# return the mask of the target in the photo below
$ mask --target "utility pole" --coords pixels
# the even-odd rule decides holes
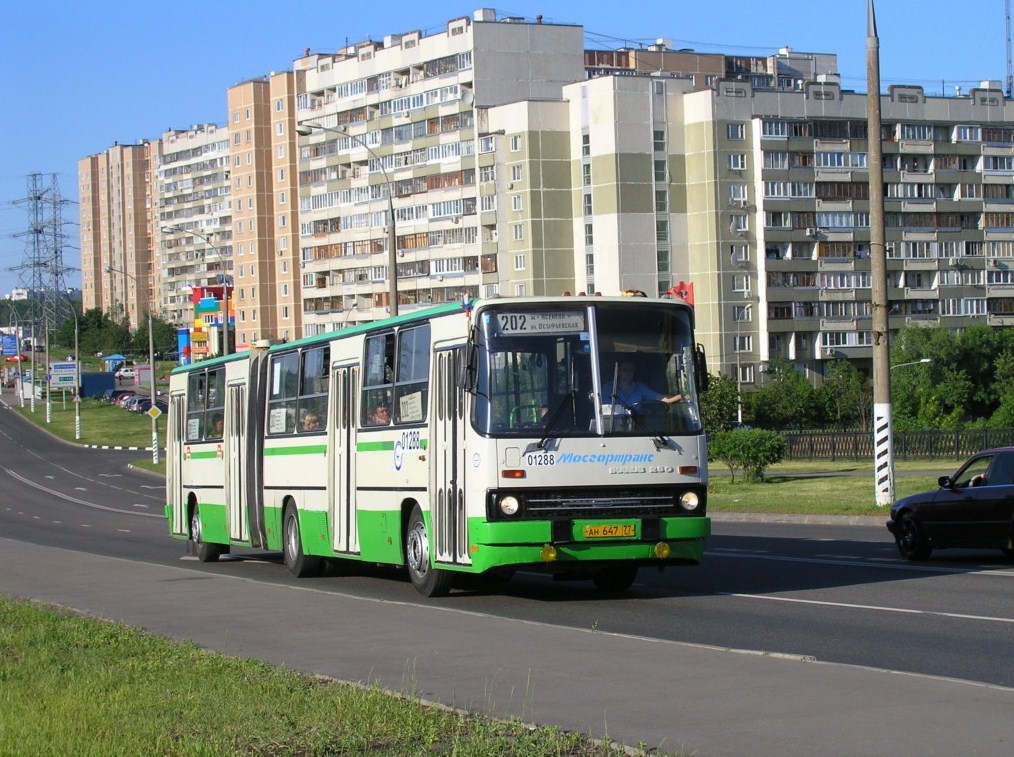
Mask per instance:
[[[871,247],[870,251],[872,287],[871,301],[872,309],[875,474],[876,500],[877,506],[890,506],[894,499],[894,467],[889,338],[889,311],[884,220],[884,192],[882,154],[880,77],[879,66],[879,40],[877,33],[873,0],[868,0],[867,57],[867,116]]]

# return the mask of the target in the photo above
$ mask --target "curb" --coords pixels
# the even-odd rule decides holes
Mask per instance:
[[[708,512],[708,516],[715,522],[743,523],[748,522],[797,524],[802,525],[820,525],[882,527],[888,521],[890,511],[886,508],[883,516],[843,516],[799,514]]]

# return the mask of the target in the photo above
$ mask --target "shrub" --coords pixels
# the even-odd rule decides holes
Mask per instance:
[[[741,469],[746,480],[752,482],[760,482],[764,480],[764,472],[766,468],[781,461],[787,452],[787,444],[783,436],[776,432],[760,429],[739,429],[719,432],[709,437],[708,450],[710,460],[719,460],[727,465],[734,483],[736,470]]]

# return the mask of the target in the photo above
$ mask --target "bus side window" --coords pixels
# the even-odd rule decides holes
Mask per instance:
[[[223,436],[224,404],[225,397],[224,382],[224,369],[220,368],[207,373],[207,385],[208,389],[204,423],[205,438],[209,440],[220,440]]]
[[[365,355],[362,390],[361,415],[361,426],[373,427],[389,425],[392,406],[393,371],[395,351],[395,333],[387,333],[369,337],[365,341]]]
[[[430,324],[425,324],[419,327],[401,330],[398,335],[398,361],[394,392],[394,419],[397,424],[419,423],[425,421],[427,414],[428,391],[430,359]]]
[[[185,437],[187,442],[201,441],[203,432],[203,425],[206,391],[206,373],[202,371],[195,371],[188,376],[187,389],[187,415]]]
[[[267,434],[281,434],[292,433],[296,426],[296,408],[298,395],[300,354],[294,350],[274,357],[269,368],[269,384]]]

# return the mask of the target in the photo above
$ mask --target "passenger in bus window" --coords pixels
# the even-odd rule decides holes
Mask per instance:
[[[391,420],[389,407],[385,404],[379,404],[371,411],[371,425],[377,426],[384,425],[390,425]]]
[[[222,414],[216,414],[212,420],[211,429],[209,433],[209,438],[214,438],[219,439],[223,437],[224,427],[224,419]]]
[[[320,419],[316,413],[310,412],[303,417],[302,426],[302,431],[316,431],[321,429]]]

